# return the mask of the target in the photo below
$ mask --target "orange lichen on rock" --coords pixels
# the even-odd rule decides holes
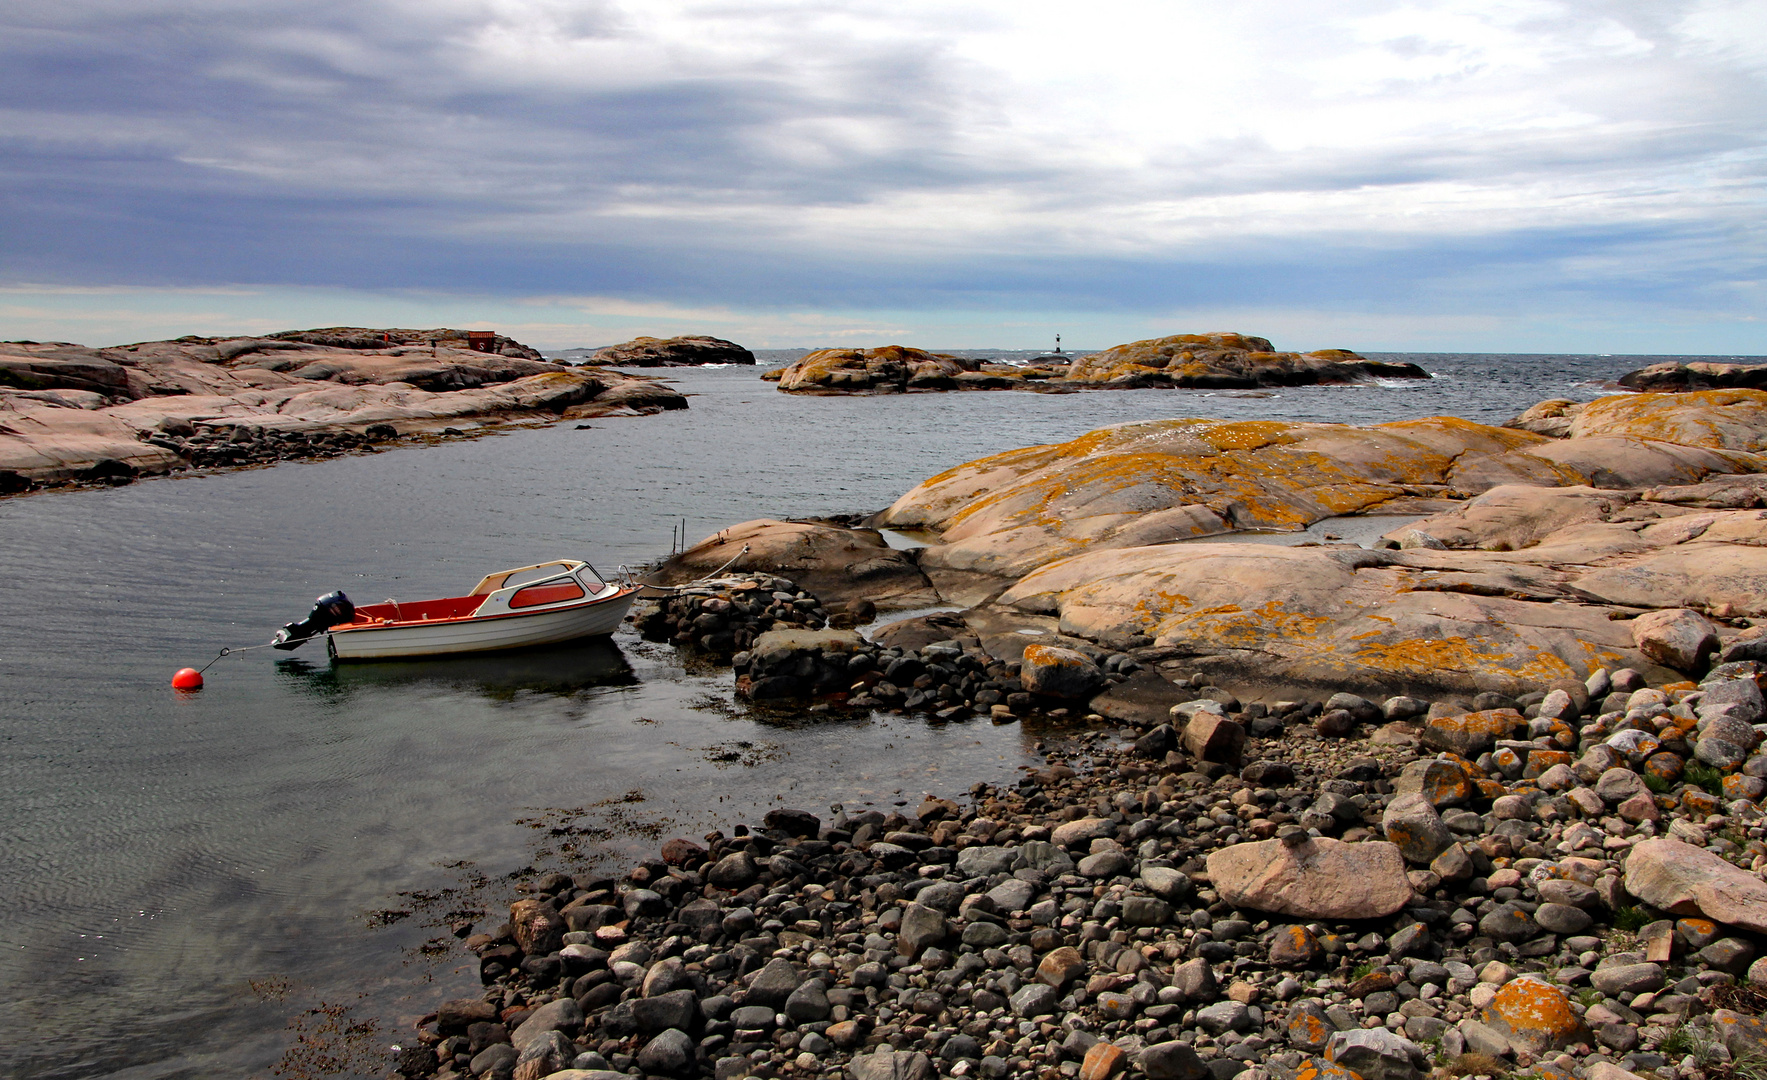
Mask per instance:
[[[1522,976],[1504,985],[1483,1013],[1483,1022],[1505,1036],[1518,1048],[1536,1054],[1549,1050],[1555,1050],[1590,1037],[1582,1018],[1575,1013],[1563,991],[1534,977]]]
[[[1345,1067],[1318,1057],[1306,1056],[1295,1070],[1295,1080],[1363,1080],[1359,1074]]]
[[[1571,423],[1572,436],[1627,435],[1696,447],[1757,452],[1767,451],[1767,392],[1750,389],[1715,389],[1682,393],[1645,393],[1610,395],[1599,398],[1585,406]]]
[[[1334,384],[1371,381],[1380,377],[1429,378],[1428,373],[1414,364],[1371,361],[1349,350],[1329,349],[1307,353],[1277,352],[1267,339],[1233,333],[1175,335],[1127,343],[1074,360],[1064,381],[1086,385],[1218,388]]]
[[[1368,644],[1354,651],[1354,659],[1371,667],[1399,675],[1424,675],[1444,671],[1498,671],[1511,675],[1519,681],[1537,684],[1582,677],[1560,658],[1544,653],[1521,657],[1494,649],[1482,648],[1467,638],[1448,638],[1435,640],[1417,639]]]
[[[887,346],[874,349],[825,349],[812,352],[782,370],[778,375],[779,389],[788,392],[903,392],[921,386],[929,388],[949,388],[958,374],[976,371],[977,362],[902,346]]]

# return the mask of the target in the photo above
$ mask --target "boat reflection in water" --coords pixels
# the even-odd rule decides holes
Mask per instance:
[[[344,696],[360,690],[412,687],[445,687],[474,690],[496,700],[508,700],[524,693],[569,696],[588,689],[637,685],[639,680],[627,659],[609,635],[567,644],[451,657],[369,661],[348,664],[314,663],[296,659],[278,661],[278,672],[325,696]]]

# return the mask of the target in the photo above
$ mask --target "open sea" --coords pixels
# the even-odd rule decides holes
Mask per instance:
[[[1497,424],[1544,397],[1597,397],[1622,373],[1662,357],[1386,354],[1420,363],[1439,377],[1427,382],[1252,392],[1155,390],[1052,395],[1004,392],[849,398],[784,396],[748,368],[665,371],[692,400],[689,411],[520,429],[484,438],[314,463],[0,500],[0,579],[14,583],[0,610],[0,948],[0,1077],[384,1076],[390,1047],[442,999],[478,992],[476,967],[446,929],[451,917],[503,922],[514,879],[533,869],[619,868],[668,839],[755,820],[770,806],[881,805],[1013,778],[1046,732],[1026,724],[936,723],[898,716],[795,722],[750,714],[731,699],[729,670],[685,669],[671,650],[621,632],[609,642],[524,657],[331,667],[318,644],[292,654],[261,650],[220,659],[200,694],[178,695],[167,686],[175,669],[207,663],[221,647],[261,643],[324,592],[341,587],[359,603],[456,594],[493,569],[584,556],[605,572],[662,558],[683,520],[690,542],[744,519],[878,511],[923,478],[963,461],[1019,446],[1060,441],[1107,424],[1172,416],[1374,422],[1445,413]]]

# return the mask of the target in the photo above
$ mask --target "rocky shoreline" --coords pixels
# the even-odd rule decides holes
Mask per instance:
[[[1543,1078],[1718,1077],[1767,1054],[1760,933],[1767,930],[1767,833],[1758,808],[1767,758],[1741,746],[1743,765],[1718,780],[1702,748],[1761,718],[1760,665],[1733,662],[1696,684],[1650,689],[1637,671],[1599,672],[1576,698],[1563,693],[1528,707],[1469,712],[1402,698],[1378,704],[1348,695],[1272,713],[1208,685],[1158,728],[1083,731],[1012,787],[975,786],[965,804],[930,797],[909,812],[776,810],[749,827],[666,843],[657,856],[620,877],[550,875],[526,886],[501,926],[456,928],[478,958],[485,995],[441,1002],[396,1061],[398,1075],[610,1080],[622,1076],[927,1078],[935,1076],[1231,1079],[1536,1075]],[[1706,727],[1677,772],[1642,735]]]
[[[426,440],[470,436],[513,421],[643,414],[687,407],[684,396],[653,379],[607,371],[586,371],[544,361],[537,352],[506,337],[449,330],[333,328],[237,339],[188,338],[103,349],[60,343],[0,342],[0,495],[55,487],[123,484],[144,476],[322,458],[383,448],[401,437]]]
[[[1767,394],[1743,390],[1607,399],[1574,409],[1539,407],[1502,430],[1445,418],[1372,426],[1176,422],[1128,425],[962,465],[927,480],[875,521],[920,530],[928,546],[902,551],[847,523],[755,521],[724,530],[658,569],[673,591],[635,615],[646,635],[729,664],[739,698],[810,712],[886,710],[944,722],[1041,716],[1072,723],[1017,784],[895,809],[773,810],[760,822],[664,844],[656,857],[620,876],[552,874],[522,886],[505,923],[455,928],[478,962],[484,995],[440,1002],[394,1064],[403,1077],[613,1080],[618,1077],[1062,1080],[1415,1080],[1466,1077],[1614,1080],[1758,1077],[1767,1066],[1767,701],[1767,566]],[[1328,543],[1289,548],[1173,540],[1385,510],[1408,517],[1373,548]],[[867,627],[876,611],[931,603],[959,608]]]

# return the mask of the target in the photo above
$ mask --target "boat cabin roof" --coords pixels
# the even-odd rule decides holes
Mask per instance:
[[[556,560],[502,571],[485,576],[467,595],[472,596],[486,595],[505,587],[511,577],[530,571],[539,571],[551,568],[558,568],[557,574],[541,575],[526,584],[533,584],[553,578],[576,574],[581,570],[590,570],[590,576],[600,581],[599,577],[587,563],[579,560]]]

